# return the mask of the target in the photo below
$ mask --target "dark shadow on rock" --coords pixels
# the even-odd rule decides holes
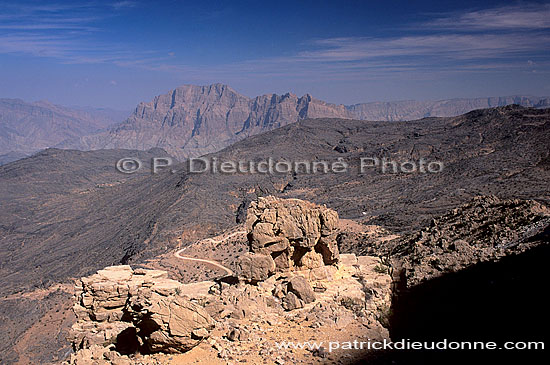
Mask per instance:
[[[239,280],[238,277],[234,276],[230,275],[232,276],[226,276],[219,278],[214,279],[216,282],[225,283],[232,285],[234,285],[238,284]]]
[[[137,352],[139,348],[139,341],[137,336],[136,327],[129,327],[117,335],[116,350],[120,353],[124,355],[128,355],[133,354]]]
[[[524,253],[506,257],[497,262],[489,262],[478,264],[469,268],[437,278],[408,289],[400,288],[398,296],[394,300],[390,322],[390,332],[393,342],[408,338],[412,341],[485,341],[496,342],[499,348],[506,342],[544,341],[546,346],[549,320],[547,295],[548,281],[548,260],[550,256],[550,248],[547,237],[542,237],[545,243]],[[484,363],[507,364],[533,364],[545,359],[546,351],[538,350],[427,350],[405,350],[370,353],[368,357],[364,357],[356,363],[381,364],[473,364]]]

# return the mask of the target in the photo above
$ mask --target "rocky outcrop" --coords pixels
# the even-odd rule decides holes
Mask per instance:
[[[287,354],[282,350],[271,357],[269,338],[276,332],[281,333],[279,340],[292,341],[302,341],[306,338],[320,339],[319,327],[328,336],[332,336],[340,330],[372,338],[389,338],[386,327],[391,301],[391,278],[387,271],[380,270],[381,262],[377,257],[363,256],[357,257],[352,254],[342,254],[342,260],[337,264],[324,267],[331,275],[311,275],[320,268],[288,272],[276,272],[267,279],[254,285],[229,285],[223,282],[215,284],[211,290],[212,295],[205,298],[207,303],[206,308],[217,321],[221,336],[213,335],[214,346],[222,360],[239,359],[245,351],[259,353],[263,359],[268,358],[275,362],[278,356],[288,356],[287,362],[296,363],[297,354]],[[300,328],[300,334],[295,333],[296,327]],[[309,357],[305,364],[313,361]]]
[[[337,262],[339,254],[336,239],[338,232],[338,216],[335,211],[309,202],[296,199],[280,199],[272,197],[266,197],[252,203],[248,209],[246,224],[251,252],[271,256],[274,260],[277,272],[292,269],[311,269],[333,264]]]
[[[398,261],[401,259],[407,286],[412,286],[447,273],[456,272],[478,263],[497,260],[505,256],[522,252],[541,243],[545,239],[536,237],[550,230],[550,208],[533,200],[507,199],[500,199],[494,196],[478,196],[470,202],[452,210],[448,214],[432,219],[429,226],[401,240],[393,250]]]
[[[310,269],[271,273],[264,281],[232,283],[207,281],[185,284],[168,279],[165,271],[139,269],[133,270],[128,266],[108,267],[89,277],[82,278],[77,288],[77,302],[74,307],[78,320],[72,330],[72,341],[75,351],[68,363],[77,365],[92,364],[162,364],[173,361],[168,355],[193,356],[193,347],[200,346],[199,356],[219,357],[224,362],[245,360],[252,363],[268,358],[276,362],[283,358],[290,362],[299,358],[310,359],[311,354],[305,350],[293,354],[282,348],[278,353],[273,353],[273,341],[303,341],[304,336],[320,336],[318,328],[324,328],[323,336],[342,330],[350,336],[366,335],[380,340],[390,338],[384,322],[391,300],[391,277],[377,268],[380,264],[379,258],[344,254],[337,264]],[[274,268],[270,257],[245,253],[247,268],[254,268],[256,263],[263,267],[264,260]]]
[[[77,289],[77,302],[74,307],[78,320],[72,328],[72,342],[75,350],[89,348],[95,345],[107,347],[111,345],[120,353],[124,354],[160,352],[175,353],[188,351],[209,335],[210,330],[214,327],[214,322],[203,307],[185,297],[190,288],[196,296],[201,291],[186,286],[176,281],[168,279],[166,272],[155,270],[133,270],[128,266],[114,266],[101,270],[89,277],[82,278]]]

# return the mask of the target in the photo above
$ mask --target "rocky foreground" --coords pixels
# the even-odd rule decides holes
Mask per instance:
[[[72,354],[68,364],[114,364],[217,363],[249,362],[254,363],[353,363],[358,360],[381,355],[362,351],[326,350],[330,341],[390,340],[391,311],[398,309],[403,314],[403,300],[396,300],[395,295],[408,295],[417,286],[431,280],[474,267],[478,263],[495,262],[507,256],[512,257],[544,244],[550,221],[550,210],[543,204],[533,201],[499,199],[493,196],[480,197],[432,221],[429,226],[415,234],[375,243],[365,241],[363,250],[371,255],[340,254],[338,246],[354,237],[339,232],[340,222],[336,212],[323,206],[296,199],[260,198],[248,207],[246,225],[249,250],[236,259],[234,275],[211,281],[184,283],[170,279],[167,270],[133,269],[127,265],[108,267],[91,276],[82,278],[76,288],[76,303],[73,310],[78,318],[71,331]],[[325,343],[318,348],[287,346],[283,344],[307,342]]]
[[[550,221],[550,209],[537,201],[502,200],[493,196],[480,197],[432,221],[430,225],[417,233],[373,243],[371,237],[361,245],[366,255],[343,254],[338,251],[346,241],[362,239],[339,231],[340,223],[336,212],[323,206],[296,199],[261,198],[251,203],[247,213],[246,225],[249,252],[244,252],[235,260],[235,274],[215,280],[185,283],[170,279],[167,271],[131,267],[126,265],[108,267],[91,276],[82,278],[76,288],[75,313],[78,321],[72,327],[70,339],[74,352],[67,364],[106,364],[225,363],[241,362],[262,363],[353,363],[358,360],[381,355],[362,351],[326,350],[330,341],[390,340],[391,310],[403,311],[403,300],[394,297],[414,292],[414,288],[433,279],[468,269],[479,263],[497,261],[505,257],[513,257],[544,244]],[[285,346],[284,343],[303,343],[307,341],[321,343],[320,348]]]
[[[326,341],[352,341],[357,338],[388,339],[387,318],[391,302],[391,278],[388,270],[377,257],[338,253],[336,239],[338,215],[330,209],[303,201],[267,198],[251,204],[247,221],[250,250],[239,259],[237,275],[219,280],[184,284],[168,278],[168,272],[157,270],[133,269],[127,265],[108,267],[91,276],[82,278],[77,288],[75,310],[78,320],[73,327],[71,341],[75,351],[68,364],[127,364],[188,363],[204,361],[209,363],[238,361],[288,363],[309,363],[337,358],[352,361],[349,353],[328,352],[325,347],[315,350],[277,347],[281,342]]]
[[[455,273],[480,263],[495,262],[505,257],[519,255],[548,242],[547,236],[550,225],[550,209],[545,205],[533,200],[507,199],[500,199],[494,196],[480,196],[440,217],[432,219],[429,225],[418,232],[405,237],[393,250],[394,266],[402,266],[406,286],[410,288],[449,273]]]

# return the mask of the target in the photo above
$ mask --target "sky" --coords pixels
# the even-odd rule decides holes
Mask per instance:
[[[533,2],[416,0],[412,1],[301,0],[287,1],[145,1],[133,0],[111,1],[0,1],[0,97],[19,98],[29,101],[46,100],[63,105],[104,107],[125,110],[184,84],[204,85],[224,82],[240,93],[251,97],[268,93],[310,94],[328,102],[350,104],[373,101],[416,100],[435,100],[462,97],[521,95],[550,96],[550,1]]]

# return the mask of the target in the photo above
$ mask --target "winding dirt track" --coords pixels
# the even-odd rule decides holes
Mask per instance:
[[[212,260],[202,259],[186,256],[181,255],[189,246],[175,252],[174,256],[179,259],[186,261],[197,262],[205,264],[210,265],[225,272],[229,276],[233,275],[233,271],[217,262]],[[246,231],[241,230],[232,233],[218,240],[213,238],[207,238],[197,242],[198,245],[201,242],[207,242],[215,244],[219,244],[234,236],[247,233]],[[293,198],[288,198],[287,200],[301,201],[303,200]],[[153,230],[156,232],[156,225]]]
[[[229,276],[233,275],[233,271],[217,262],[212,260],[203,259],[185,256],[183,256],[180,254],[188,248],[186,247],[179,250],[173,255],[179,259],[186,261],[197,262],[206,264],[212,266],[225,272]],[[212,238],[208,238],[198,242],[198,243],[203,242],[209,242],[214,244],[218,244],[223,242],[230,238],[240,234],[246,234],[246,231],[236,231],[218,240]]]

